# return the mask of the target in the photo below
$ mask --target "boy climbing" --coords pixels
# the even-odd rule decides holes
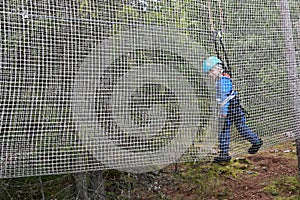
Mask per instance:
[[[232,81],[230,75],[224,72],[223,66],[223,62],[219,58],[215,56],[211,56],[203,62],[203,71],[212,79],[216,80],[216,98],[219,108],[219,136],[219,145],[220,151],[218,157],[214,158],[214,162],[218,163],[223,162],[228,162],[231,160],[231,156],[229,155],[230,135],[230,129],[232,124],[234,123],[238,131],[245,139],[249,141],[252,145],[248,150],[248,154],[253,154],[257,153],[260,148],[263,144],[263,142],[246,124],[246,120],[244,111],[240,104],[239,99],[237,96],[237,93],[234,89]]]

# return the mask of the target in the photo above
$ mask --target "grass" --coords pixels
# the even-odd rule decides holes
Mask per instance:
[[[280,200],[289,198],[289,197],[281,197],[284,196],[288,195],[292,196],[290,198],[293,199],[300,199],[300,193],[299,195],[300,189],[300,179],[296,177],[288,176],[284,176],[279,179],[273,180],[270,185],[266,186],[264,189],[265,192],[270,194],[275,197],[275,198]]]

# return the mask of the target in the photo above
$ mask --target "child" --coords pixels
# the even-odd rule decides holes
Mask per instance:
[[[263,144],[263,141],[245,124],[246,120],[244,112],[239,102],[236,91],[234,91],[233,84],[229,74],[224,73],[223,67],[223,63],[218,57],[212,56],[203,61],[203,71],[212,79],[216,80],[216,99],[219,106],[219,124],[222,126],[219,126],[219,136],[220,152],[218,157],[214,158],[214,162],[218,163],[223,162],[228,162],[231,160],[231,156],[229,155],[230,133],[230,126],[234,123],[239,133],[253,145],[248,149],[248,154],[253,154],[257,153],[260,148]]]

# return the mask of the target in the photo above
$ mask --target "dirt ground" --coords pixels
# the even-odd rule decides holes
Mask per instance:
[[[138,183],[133,183],[131,192],[130,199],[170,199],[175,200],[222,199],[232,199],[240,200],[245,199],[249,200],[288,199],[300,199],[300,186],[298,176],[298,169],[296,153],[296,148],[294,143],[287,143],[273,148],[261,151],[255,155],[246,155],[243,157],[233,159],[229,164],[221,166],[210,163],[198,163],[171,165],[157,173],[148,174],[137,177]]]
[[[298,175],[298,169],[295,143],[286,143],[261,151],[257,154],[253,155],[246,155],[235,158],[229,163],[225,165],[214,164],[210,162],[203,162],[172,164],[158,171],[141,174],[135,174],[114,170],[108,170],[104,171],[103,175],[105,186],[105,193],[98,196],[104,197],[108,200],[274,200],[300,200],[300,181]],[[17,179],[2,180],[0,183],[0,199],[78,199],[78,193],[73,175],[66,175],[58,176],[34,177],[28,177]],[[90,189],[91,199],[99,199],[95,194],[95,189]],[[91,175],[86,177],[94,177]]]
[[[221,184],[225,187],[229,188],[233,191],[236,191],[232,195],[230,199],[251,199],[255,200],[262,199],[274,199],[277,195],[272,193],[272,191],[268,192],[264,190],[272,181],[279,179],[285,176],[297,176],[298,171],[297,164],[297,160],[291,157],[285,157],[287,156],[282,154],[282,152],[291,150],[272,150],[273,153],[264,152],[257,155],[249,156],[247,157],[253,165],[254,169],[252,173],[248,171],[244,174],[240,174],[235,178],[228,178]],[[280,195],[287,197],[294,195],[298,200],[300,197],[298,191],[286,190]],[[257,174],[253,176],[251,173]]]

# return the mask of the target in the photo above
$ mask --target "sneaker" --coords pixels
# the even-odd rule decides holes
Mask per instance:
[[[219,163],[230,162],[231,158],[232,157],[228,155],[226,156],[219,156],[214,158],[213,163]]]
[[[259,142],[255,144],[251,144],[253,145],[248,149],[248,153],[251,154],[256,154],[263,144],[263,142],[260,138],[259,141]]]

